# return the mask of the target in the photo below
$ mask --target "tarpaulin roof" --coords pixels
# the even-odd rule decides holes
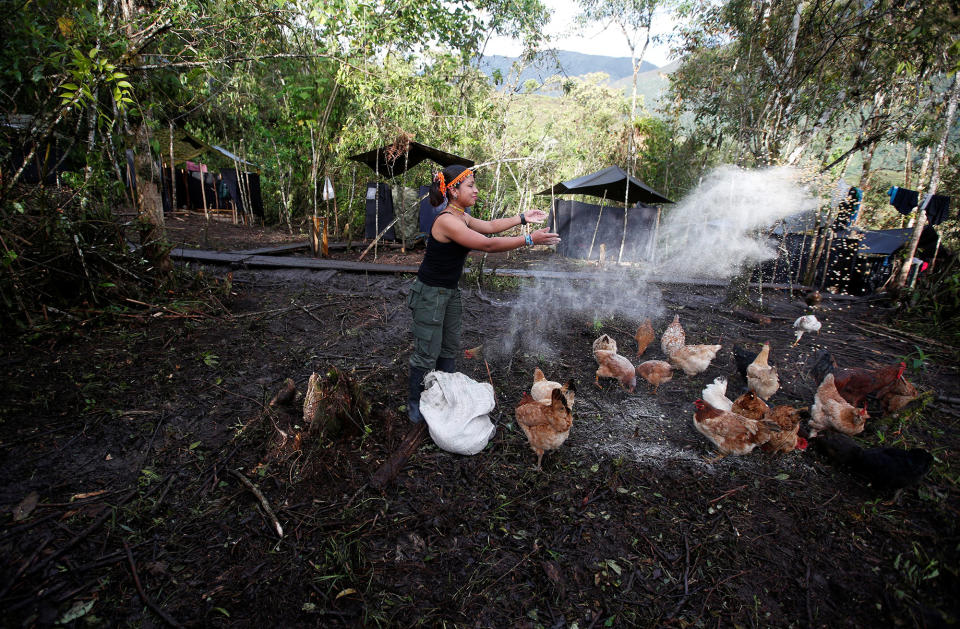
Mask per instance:
[[[457,164],[467,167],[474,167],[474,161],[410,140],[407,152],[398,154],[390,158],[389,156],[392,145],[385,146],[349,157],[350,160],[365,164],[385,178],[391,178],[401,174],[425,160],[429,159],[444,167]]]
[[[173,133],[173,145],[174,163],[181,163],[188,160],[194,160],[208,151],[216,151],[231,160],[256,169],[256,165],[241,159],[229,151],[217,145],[210,145],[193,137],[182,129],[175,129]],[[170,129],[160,129],[154,132],[154,138],[159,144],[161,153],[165,158],[169,157],[170,147]]]
[[[906,228],[904,229],[897,229],[874,231],[865,231],[863,239],[860,244],[860,252],[863,254],[874,255],[888,255],[893,253],[898,249],[906,244],[912,233],[913,228]]]
[[[539,193],[540,195],[559,194],[580,194],[606,198],[614,202],[624,202],[631,204],[639,202],[652,205],[673,202],[635,178],[627,175],[624,170],[617,166],[612,166],[602,170],[557,184]]]
[[[859,250],[862,255],[890,255],[908,243],[912,235],[913,228],[906,228],[902,229],[896,229],[872,231],[863,231],[864,236]],[[939,236],[935,228],[928,224],[923,227],[918,244],[917,257],[923,257],[932,256],[934,251],[937,247]]]

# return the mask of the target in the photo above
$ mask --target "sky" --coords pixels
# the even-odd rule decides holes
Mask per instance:
[[[630,51],[624,36],[617,26],[612,26],[604,29],[602,24],[590,27],[582,34],[577,34],[574,19],[579,11],[577,4],[568,0],[543,0],[544,4],[554,13],[546,29],[546,33],[555,38],[553,46],[559,49],[582,53],[618,57],[630,57]],[[523,49],[519,41],[501,37],[490,40],[484,53],[490,55],[518,56]],[[651,42],[643,59],[658,66],[664,66],[670,62],[668,45]],[[672,30],[674,23],[670,16],[662,14],[654,16],[652,30],[654,34],[666,34]]]

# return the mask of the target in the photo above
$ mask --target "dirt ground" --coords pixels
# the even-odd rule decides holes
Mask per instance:
[[[209,267],[201,270],[220,287],[222,308],[185,301],[145,305],[104,322],[76,313],[64,332],[1,342],[0,600],[6,626],[367,626],[559,627],[638,626],[722,627],[947,626],[960,614],[960,498],[957,457],[960,386],[955,350],[889,328],[883,299],[825,299],[819,314],[825,329],[793,346],[792,320],[805,311],[802,301],[782,290],[762,293],[770,325],[751,324],[724,305],[722,287],[660,285],[665,311],[653,321],[657,334],[679,313],[689,342],[720,342],[725,346],[705,374],[676,376],[653,396],[643,382],[631,394],[610,384],[596,389],[591,344],[599,333],[612,334],[635,363],[633,335],[639,319],[570,317],[543,328],[549,351],[523,347],[507,354],[494,350],[514,329],[510,311],[519,294],[516,282],[465,283],[464,347],[485,346],[479,358],[458,360],[461,372],[495,387],[494,436],[484,452],[468,457],[445,453],[427,438],[392,482],[377,490],[370,480],[411,429],[402,409],[411,343],[406,297],[411,276]],[[826,347],[843,367],[908,362],[907,378],[929,395],[894,417],[883,417],[875,399],[861,444],[927,448],[937,457],[933,469],[918,485],[896,493],[881,491],[810,450],[782,455],[754,454],[707,463],[713,452],[691,423],[692,403],[717,375],[729,376],[732,393],[743,387],[730,348],[770,339],[782,382],[775,403],[809,406],[816,386],[804,367],[815,350]],[[512,413],[538,365],[554,380],[576,379],[578,387],[573,428],[563,448],[545,455],[542,472]],[[167,231],[173,243],[233,251],[303,240],[282,230],[212,224],[172,217]],[[303,394],[314,371],[327,386],[327,408],[345,423],[322,434],[304,426],[298,405],[269,404],[288,377]],[[578,268],[539,251],[525,257],[504,255],[486,264]],[[377,262],[417,264],[422,253],[383,248]],[[664,357],[655,341],[643,359]]]

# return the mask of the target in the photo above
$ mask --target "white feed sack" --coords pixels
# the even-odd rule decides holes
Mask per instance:
[[[438,447],[449,452],[466,455],[473,455],[484,449],[496,430],[488,415],[495,407],[493,388],[489,383],[478,383],[464,374],[434,371],[427,374],[424,381],[425,389],[421,396],[420,410],[426,421],[431,437]]]

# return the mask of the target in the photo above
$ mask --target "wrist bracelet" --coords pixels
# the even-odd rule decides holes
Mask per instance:
[[[532,246],[534,244],[531,235],[527,234],[524,237],[525,241],[528,246]]]
[[[527,224],[527,220],[524,213],[521,213],[520,216],[520,226],[525,225]]]

